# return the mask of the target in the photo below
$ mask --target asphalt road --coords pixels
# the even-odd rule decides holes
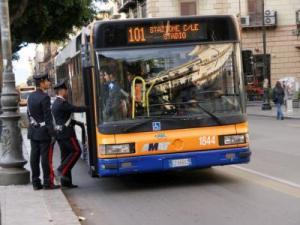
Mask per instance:
[[[289,119],[282,121],[278,121],[272,118],[250,117],[249,127],[250,125],[250,132],[251,150],[253,151],[252,162],[246,166],[246,167],[260,172],[296,183],[300,185],[300,120]]]
[[[277,121],[271,118],[250,117],[250,135],[253,158],[250,164],[237,167],[228,166],[196,171],[141,175],[118,178],[90,178],[87,172],[87,166],[81,161],[77,164],[73,172],[74,182],[81,188],[64,191],[78,216],[82,216],[86,219],[82,224],[93,225],[161,225],[200,225],[249,225],[300,225],[300,152],[299,148],[300,140],[300,121],[292,120]]]

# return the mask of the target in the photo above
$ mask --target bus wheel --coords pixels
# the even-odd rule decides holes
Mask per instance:
[[[205,167],[200,168],[202,169],[211,169],[212,167],[213,166],[209,166]]]
[[[89,166],[89,171],[87,172],[91,175],[90,176],[94,178],[99,177],[99,176],[95,170],[94,170],[90,167]]]

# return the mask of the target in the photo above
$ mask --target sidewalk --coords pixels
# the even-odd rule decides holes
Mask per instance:
[[[55,190],[44,190],[34,191],[31,184],[27,185],[9,186],[0,186],[0,220],[1,218],[0,225],[80,225],[77,217],[72,210],[61,189]],[[26,129],[22,129],[24,157],[28,160],[30,148],[29,142],[26,137],[27,133]],[[29,169],[29,163],[27,163],[25,168]]]
[[[272,110],[262,110],[261,108],[261,104],[258,103],[254,104],[252,103],[247,105],[247,114],[251,116],[269,117],[276,118],[276,110],[275,106],[272,106]],[[284,115],[285,118],[288,119],[300,119],[300,108],[293,108],[293,112],[289,112],[287,113],[284,106],[282,108]]]

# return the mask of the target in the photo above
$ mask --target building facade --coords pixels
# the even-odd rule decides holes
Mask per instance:
[[[45,43],[43,44],[39,44],[36,46],[35,53],[36,51],[35,56],[33,60],[34,62],[34,74],[38,74],[47,72],[49,74],[50,78],[54,80],[55,71],[54,68],[54,59],[58,52],[58,48],[59,48],[58,44],[54,43]]]
[[[121,6],[121,2],[117,0],[95,0],[93,4],[96,11],[96,17],[95,19],[99,20],[116,19],[120,19],[124,18],[125,14],[124,15],[118,11]]]
[[[246,83],[262,87],[263,81],[263,49],[262,22],[264,18],[266,29],[266,63],[267,67],[266,71],[266,75],[272,87],[276,81],[285,77],[295,77],[300,81],[300,0],[288,0],[284,1],[278,0],[264,0],[264,15],[263,12],[263,0],[149,0],[145,1],[139,0],[122,0],[120,4],[120,11],[127,13],[127,17],[167,17],[197,15],[213,15],[228,14],[236,16],[241,22],[242,46],[244,51],[246,60],[245,70],[246,78],[245,76]],[[137,12],[142,11],[141,4],[145,12],[143,15]]]
[[[32,64],[33,75],[38,74],[44,73],[48,73],[53,84],[55,80],[55,72],[54,63],[55,57],[58,53],[59,47],[59,45],[55,43],[42,43],[36,45],[35,54],[35,55],[31,62]],[[29,84],[33,84],[33,80],[31,76],[29,76],[27,82]],[[53,89],[49,89],[47,93],[54,97],[54,93]]]
[[[147,5],[152,1],[142,0],[117,0],[119,9],[119,13],[125,13],[127,16],[127,18],[140,18],[151,17],[147,9]]]

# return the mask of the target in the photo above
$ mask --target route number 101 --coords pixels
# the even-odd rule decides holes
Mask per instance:
[[[129,34],[128,41],[131,43],[135,43],[144,42],[146,41],[144,32],[144,28],[143,27],[139,28],[140,27],[137,27],[133,28],[129,28],[128,33]]]

